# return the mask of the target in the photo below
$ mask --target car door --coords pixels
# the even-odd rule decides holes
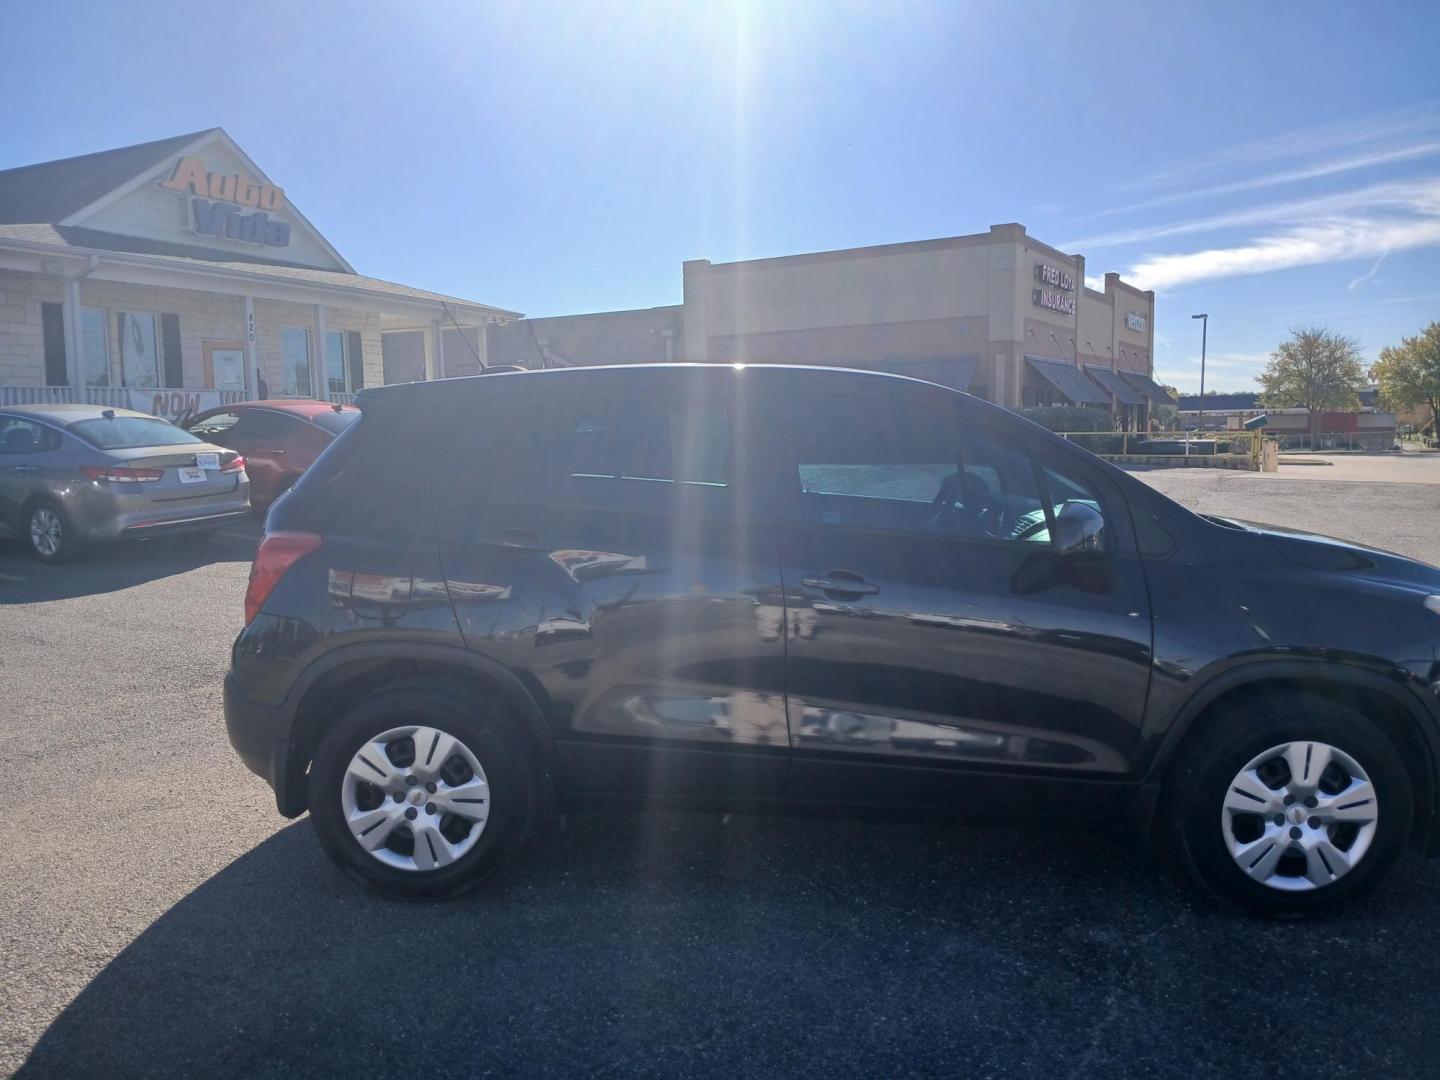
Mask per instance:
[[[225,433],[229,441],[222,444],[239,452],[246,460],[246,470],[251,482],[252,505],[263,506],[271,502],[288,487],[316,455],[307,455],[299,444],[303,443],[309,426],[303,421],[278,410],[254,407],[238,409],[238,421]]]
[[[957,395],[898,385],[880,390],[868,379],[863,393],[835,386],[787,394],[786,521],[779,536],[787,605],[787,684],[794,793],[828,799],[967,805],[978,810],[1052,809],[1057,805],[1085,805],[1098,789],[1089,778],[1121,778],[1136,759],[1149,676],[1151,645],[1147,595],[1124,505],[1102,474],[1076,461],[1039,456],[1005,424]],[[1103,522],[1087,551],[1062,554],[1050,540],[1058,512],[1069,521],[1094,508]],[[1042,782],[1018,788],[1004,778],[1028,778]]]
[[[657,386],[627,383],[627,392],[553,396],[512,418],[483,459],[443,472],[448,490],[435,491],[447,584],[468,647],[528,673],[557,743],[563,782],[568,790],[706,796],[781,794],[789,743],[783,696],[783,611],[773,523],[747,513],[750,434],[727,394],[672,394]]]
[[[54,481],[53,468],[62,440],[60,432],[30,418],[13,414],[0,414],[0,535],[17,536],[22,527],[21,512],[26,501],[33,495],[45,491],[47,483]]]

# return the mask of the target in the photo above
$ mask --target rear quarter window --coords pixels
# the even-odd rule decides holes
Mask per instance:
[[[99,418],[72,423],[68,430],[90,445],[103,450],[129,449],[157,446],[200,444],[203,440],[163,419],[131,416],[116,416],[112,418]]]

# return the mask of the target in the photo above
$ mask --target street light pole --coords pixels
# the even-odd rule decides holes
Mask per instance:
[[[1197,418],[1197,426],[1203,437],[1204,395],[1206,356],[1206,348],[1208,333],[1208,313],[1192,315],[1192,319],[1202,319],[1202,350],[1199,399]]]

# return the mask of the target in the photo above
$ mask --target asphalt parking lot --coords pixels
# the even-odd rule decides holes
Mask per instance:
[[[105,552],[72,568],[39,567],[14,547],[0,547],[0,772],[7,780],[0,825],[0,1067],[30,1077],[183,1077],[463,1075],[1218,1077],[1304,1072],[1329,1078],[1434,1075],[1440,1055],[1434,959],[1440,955],[1440,864],[1408,856],[1372,898],[1346,914],[1309,925],[1265,924],[1216,909],[1108,835],[800,818],[610,813],[572,816],[484,893],[446,905],[378,901],[332,871],[305,822],[279,819],[268,790],[232,756],[220,720],[220,681],[237,626],[253,538],[240,532],[198,549],[181,544]],[[1178,470],[1145,472],[1145,480],[1199,509],[1327,531],[1440,562],[1440,459],[1420,480],[1332,479]]]

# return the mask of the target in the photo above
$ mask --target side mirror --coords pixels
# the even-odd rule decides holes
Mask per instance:
[[[1055,517],[1055,530],[1053,552],[1064,555],[1084,552],[1101,552],[1105,546],[1105,519],[1092,503],[1071,500],[1064,503]]]

